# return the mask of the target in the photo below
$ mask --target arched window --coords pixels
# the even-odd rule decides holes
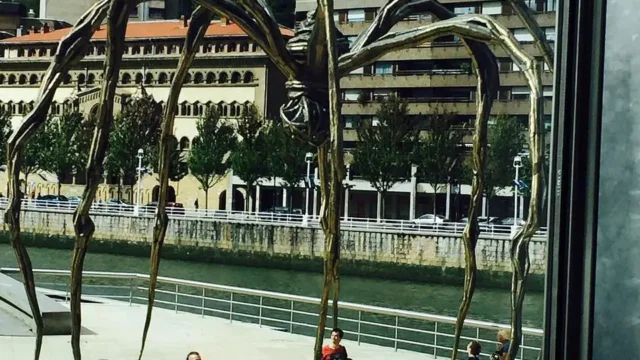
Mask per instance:
[[[6,78],[5,75],[1,74],[0,75],[0,85],[4,84],[6,82]]]
[[[147,73],[145,77],[144,83],[147,84],[152,84],[153,80],[153,74],[151,73]]]
[[[166,84],[168,81],[168,77],[166,73],[162,72],[161,72],[158,77],[158,84]]]
[[[36,74],[32,74],[29,79],[29,83],[33,85],[33,84],[37,84],[38,82],[38,76]]]
[[[206,82],[207,84],[211,84],[214,83],[216,78],[214,73],[212,72],[208,72],[206,78]]]
[[[34,57],[36,54],[36,50],[35,48],[31,48],[29,49],[28,50],[28,57]]]
[[[201,103],[197,102],[193,104],[193,116],[199,116],[201,115],[200,108],[200,104]]]
[[[228,82],[228,74],[225,72],[221,72],[218,77],[219,83],[223,84]]]
[[[202,47],[202,52],[204,53],[208,53],[212,52],[213,46],[211,43],[204,43]]]
[[[229,42],[227,46],[227,52],[235,52],[236,50],[237,44],[234,42]]]
[[[97,54],[98,56],[105,55],[106,51],[105,46],[99,46],[98,48],[98,52]]]
[[[239,83],[241,80],[241,76],[239,72],[233,72],[231,78],[231,83]]]
[[[132,55],[139,55],[140,53],[140,47],[138,46],[133,46],[131,50]]]
[[[38,56],[41,57],[45,57],[46,55],[46,53],[47,49],[45,48],[40,48],[38,52]]]
[[[22,101],[17,104],[17,114],[22,115],[20,114],[24,114],[25,111],[24,106]]]
[[[237,116],[236,111],[236,105],[234,104],[233,103],[230,107],[230,112],[229,116],[233,117]]]
[[[27,79],[26,75],[23,74],[19,76],[19,84],[25,84],[27,83]]]
[[[190,142],[188,138],[186,137],[182,137],[180,141],[179,147],[180,145],[180,150],[186,150],[190,149]]]
[[[252,83],[254,80],[254,76],[252,72],[250,71],[248,71],[244,73],[243,83]]]
[[[131,75],[128,73],[124,73],[122,76],[121,84],[130,84],[131,82]]]
[[[128,55],[130,50],[128,46],[124,46],[123,55]]]
[[[88,76],[87,80],[87,84],[92,85],[95,83],[95,75],[92,73],[91,72]]]
[[[151,55],[153,53],[152,46],[150,45],[145,45],[144,48],[144,55]]]
[[[249,43],[247,42],[242,42],[241,44],[240,42],[239,51],[242,52],[248,52],[249,50]]]
[[[160,45],[156,45],[155,52],[156,55],[163,54],[164,54],[165,50],[165,46]]]
[[[203,74],[200,72],[196,72],[194,78],[194,82],[195,84],[199,84],[203,83]]]
[[[77,80],[78,85],[86,84],[85,83],[85,79],[86,81],[85,75],[81,73],[81,74],[78,75]]]
[[[215,53],[219,53],[223,51],[223,46],[225,46],[221,43],[216,43],[214,46],[214,51]]]
[[[70,84],[72,82],[72,78],[70,74],[66,74],[63,80],[63,83],[66,84]]]
[[[187,73],[185,79],[184,83],[186,84],[190,84],[192,81],[192,77],[190,73]]]
[[[8,80],[8,84],[15,84],[16,82],[16,76],[14,74],[10,74],[12,75],[9,75]]]
[[[181,103],[180,110],[180,115],[183,116],[187,116],[187,110],[188,106],[186,102],[182,104]]]
[[[6,110],[9,115],[13,115],[14,111],[13,104],[10,100],[7,104]]]
[[[87,50],[87,56],[93,56],[95,51],[95,50],[94,46],[90,46]]]
[[[141,73],[137,73],[135,79],[135,83],[138,84],[142,84],[143,82],[143,74]]]

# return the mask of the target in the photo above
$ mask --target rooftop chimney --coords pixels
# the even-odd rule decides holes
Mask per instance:
[[[183,27],[187,28],[188,26],[188,20],[186,16],[185,15],[181,15],[180,20],[182,20],[183,24]]]
[[[44,23],[44,24],[41,29],[42,33],[49,33],[50,28],[48,24],[49,23]]]
[[[221,26],[226,26],[230,24],[232,22],[226,17],[221,17]]]
[[[28,33],[33,34],[37,33],[36,32],[36,30],[35,26],[31,26],[30,28],[30,32]]]
[[[21,26],[17,28],[16,32],[16,36],[18,37],[23,35],[23,27],[21,24]]]

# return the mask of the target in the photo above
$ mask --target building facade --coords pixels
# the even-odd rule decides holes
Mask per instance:
[[[425,114],[432,114],[436,110],[457,114],[456,119],[461,124],[472,130],[476,111],[476,77],[472,72],[471,62],[468,52],[457,37],[443,37],[416,47],[389,54],[372,64],[356,70],[341,81],[345,150],[353,149],[358,141],[355,129],[363,121],[376,121],[375,115],[379,107],[377,100],[392,95],[408,100],[410,115],[420,117]],[[524,124],[528,124],[530,92],[524,75],[501,48],[491,47],[498,59],[500,71],[500,87],[498,97],[492,108],[492,115],[509,115],[515,117]],[[533,38],[507,2],[484,0],[440,0],[442,4],[456,14],[483,14],[492,16],[512,31],[515,37],[529,54],[541,58],[541,54],[533,43]],[[431,186],[415,178],[395,185],[388,195],[384,218],[413,218],[433,211],[433,191]],[[334,19],[339,29],[351,42],[372,23],[380,7],[386,4],[388,0],[335,0]],[[369,183],[360,179],[355,171],[351,176],[348,215],[359,217],[375,217],[378,204],[375,193]],[[458,188],[448,186],[437,198],[436,205],[438,213],[452,219],[458,219],[465,215],[469,200],[470,186],[462,185]],[[555,29],[557,0],[525,0],[552,46],[555,41]],[[545,128],[550,131],[552,105],[553,73],[543,64]],[[490,207],[493,216],[513,216],[513,194],[510,189],[499,193]],[[404,30],[433,23],[434,19],[428,14],[417,14],[399,22],[391,31]],[[296,20],[303,21],[308,11],[316,9],[316,0],[296,0]],[[471,135],[465,140],[471,143]]]
[[[197,134],[196,122],[208,107],[216,107],[228,122],[239,120],[245,104],[254,103],[265,118],[276,118],[285,99],[283,76],[263,52],[238,26],[227,21],[215,21],[211,25],[192,65],[180,98],[174,131],[182,150],[188,151],[192,141]],[[126,32],[126,46],[116,99],[116,111],[132,96],[144,90],[163,106],[166,101],[187,30],[182,21],[131,22]],[[55,53],[58,41],[71,30],[64,29],[56,31],[44,32],[7,39],[0,43],[4,52],[0,62],[0,107],[11,114],[14,128],[18,126],[23,117],[34,105],[42,79]],[[102,74],[106,51],[106,27],[102,27],[94,35],[86,57],[70,71],[57,91],[51,109],[52,115],[59,114],[67,108],[75,108],[87,115],[97,112]],[[233,182],[232,175],[222,179],[209,193],[209,204],[205,204],[204,195],[195,179],[189,175],[178,183],[171,184],[175,200],[191,207],[197,198],[201,208],[218,209],[233,205],[226,192]],[[44,179],[33,176],[25,181],[28,193],[55,194],[57,187],[55,177],[48,176]],[[67,179],[62,186],[62,195],[71,196],[82,195],[85,176],[78,174]],[[96,197],[101,200],[117,197],[119,179],[107,176]],[[146,175],[143,179],[142,204],[152,201],[157,197],[157,177]],[[135,199],[131,183],[121,187],[123,199]],[[233,190],[238,207],[243,203],[243,190]],[[6,173],[0,173],[2,183],[6,183]],[[285,37],[292,32],[282,29]]]

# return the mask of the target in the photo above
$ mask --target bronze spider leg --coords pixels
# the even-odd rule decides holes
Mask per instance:
[[[161,250],[163,245],[169,220],[166,211],[169,172],[171,153],[175,151],[176,145],[172,138],[176,110],[179,97],[189,68],[197,52],[199,44],[203,38],[214,14],[209,10],[199,6],[192,15],[184,45],[173,82],[171,87],[163,118],[159,152],[159,176],[160,188],[156,218],[153,234],[153,240],[150,261],[150,272],[147,310],[139,358],[142,358],[150,324],[155,297]]]

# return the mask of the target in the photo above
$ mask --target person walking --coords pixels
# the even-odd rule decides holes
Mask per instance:
[[[469,356],[468,360],[480,360],[480,358],[481,346],[479,342],[474,340],[469,343],[467,347],[467,352]]]
[[[197,198],[194,203],[195,210],[197,211],[199,208],[199,202]]]

